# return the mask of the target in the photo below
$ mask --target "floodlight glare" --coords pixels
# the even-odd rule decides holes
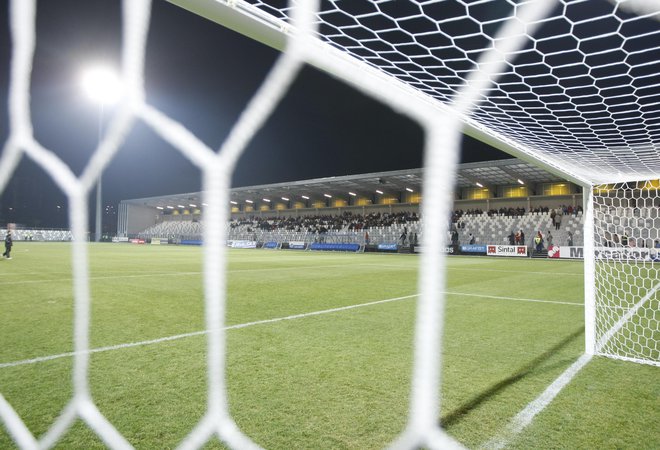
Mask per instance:
[[[270,199],[264,198],[262,200],[267,203],[270,203],[271,201]]]
[[[237,202],[232,200],[232,201],[229,202],[233,205],[237,205]]]
[[[161,210],[165,209],[161,206],[157,206],[156,209]]]
[[[411,193],[415,192],[414,191],[413,189],[407,187],[406,190],[407,191]]]
[[[382,195],[383,193],[383,191],[377,190],[376,189],[376,193]]]
[[[246,203],[252,204],[254,202],[251,200],[245,200]]]
[[[304,199],[309,200],[309,197],[304,195],[300,196]]]
[[[353,192],[349,192],[348,191],[349,195],[354,196],[358,195],[357,194]]]
[[[328,194],[324,194],[324,197],[328,198],[332,198],[332,195]]]
[[[115,71],[105,66],[94,66],[84,70],[81,77],[81,82],[83,89],[88,97],[97,102],[105,105],[114,103],[118,101],[122,92],[121,82]]]
[[[517,179],[517,182],[522,185],[526,184],[523,182],[525,181],[520,180],[522,179]]]
[[[477,182],[476,185],[481,188],[483,188],[483,185],[481,183]]]
[[[285,201],[289,201],[290,199],[286,197],[281,197],[281,199]]]
[[[196,208],[198,206],[195,204],[189,204],[190,207]]]

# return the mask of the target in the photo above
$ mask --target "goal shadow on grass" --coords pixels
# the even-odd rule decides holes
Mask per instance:
[[[569,335],[525,365],[519,368],[516,372],[487,389],[471,398],[466,403],[443,415],[440,420],[440,425],[445,429],[459,422],[464,418],[472,411],[499,393],[521,381],[526,377],[539,371],[539,368],[552,357],[571,344],[574,340],[584,336],[584,327],[580,327],[579,329]],[[557,363],[545,368],[545,370],[558,366],[566,364],[561,361]]]

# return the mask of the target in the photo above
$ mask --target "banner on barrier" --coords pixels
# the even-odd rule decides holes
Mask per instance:
[[[311,250],[332,251],[346,251],[357,252],[361,246],[359,244],[351,243],[312,243],[310,246]]]
[[[527,246],[503,245],[487,245],[487,255],[492,256],[504,256],[523,257],[527,256]]]
[[[145,240],[143,239],[130,239],[129,242],[133,244],[145,244]]]
[[[256,248],[257,246],[257,242],[255,241],[241,240],[235,240],[233,241],[229,241],[229,246],[232,248],[243,248],[241,249]]]
[[[129,238],[127,237],[113,237],[112,240],[113,243],[125,243],[129,242]]]
[[[461,245],[460,248],[460,252],[463,253],[487,254],[487,246],[485,245],[477,245],[471,244],[473,245]]]
[[[263,246],[264,249],[276,249],[278,245],[278,243],[274,241],[271,241],[264,243]]]
[[[289,248],[292,249],[303,249],[303,251],[306,247],[306,245],[304,241],[290,241],[289,244]]]
[[[377,245],[378,250],[383,251],[397,251],[399,246],[395,243],[382,243]]]
[[[660,251],[657,249],[648,248],[626,247],[617,248],[615,247],[597,247],[595,250],[595,255],[596,259],[618,260],[627,261],[642,261],[647,262],[656,261],[660,261]]]

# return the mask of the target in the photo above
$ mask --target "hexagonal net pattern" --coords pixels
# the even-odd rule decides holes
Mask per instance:
[[[56,445],[75,421],[80,419],[111,448],[132,448],[131,444],[102,414],[92,398],[88,380],[90,319],[89,261],[86,247],[88,195],[136,122],[144,122],[201,170],[205,204],[204,255],[204,291],[208,373],[206,413],[180,444],[181,448],[201,448],[215,436],[232,448],[259,448],[235,424],[229,413],[224,373],[226,360],[224,322],[226,279],[226,247],[230,180],[237,159],[280,101],[304,63],[318,66],[419,122],[426,133],[422,214],[426,231],[420,271],[410,415],[407,428],[393,444],[394,448],[455,448],[461,446],[439,428],[439,382],[445,282],[445,233],[440,233],[450,212],[461,133],[466,124],[473,133],[587,185],[593,182],[654,178],[660,171],[658,140],[660,117],[657,79],[659,46],[657,17],[660,1],[647,0],[637,12],[614,2],[538,1],[519,3],[511,1],[322,1],[271,1],[173,0],[182,4],[211,6],[218,4],[253,19],[255,24],[285,35],[286,48],[218,151],[209,148],[182,125],[146,103],[143,83],[144,59],[151,4],[149,0],[124,0],[122,74],[125,92],[101,142],[79,177],[54,153],[40,145],[31,126],[30,81],[35,42],[36,0],[11,0],[12,61],[9,92],[10,130],[0,161],[0,190],[4,189],[22,157],[31,159],[48,173],[68,198],[72,236],[74,319],[73,396],[46,434],[36,439],[0,392],[0,418],[21,448],[49,448]],[[636,303],[609,305],[611,311],[625,310],[604,323],[611,326],[602,336],[603,348],[628,325],[628,315],[657,307],[657,285],[631,282],[615,261],[616,268],[604,273],[612,293],[625,283],[641,297]],[[654,265],[639,266],[639,279],[653,280],[650,270],[646,279],[641,272]]]
[[[494,48],[503,63],[501,69],[490,74],[490,86],[478,94],[476,107],[462,119],[478,133],[485,133],[492,140],[505,143],[528,158],[545,163],[578,180],[600,183],[655,178],[660,171],[660,94],[658,74],[660,70],[660,2],[653,0],[559,0],[550,2],[551,12],[534,24],[536,31],[519,23],[519,33],[525,35],[522,47],[510,51],[502,50],[497,34],[504,24],[516,19],[519,10],[526,2],[511,0],[410,0],[359,2],[327,0],[317,15],[318,39],[442,105],[453,105],[462,88],[475,73],[487,70],[490,63],[480,58]],[[288,21],[291,9],[280,1],[246,0],[251,6],[245,12],[280,24]]]
[[[594,191],[595,289],[595,332],[596,352],[602,355],[656,365],[660,365],[660,180],[642,182],[623,183],[595,186]]]

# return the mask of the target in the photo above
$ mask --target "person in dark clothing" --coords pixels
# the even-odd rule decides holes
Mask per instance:
[[[11,251],[13,243],[11,232],[7,232],[5,239],[5,251],[2,256],[8,258],[6,259],[11,259]]]

